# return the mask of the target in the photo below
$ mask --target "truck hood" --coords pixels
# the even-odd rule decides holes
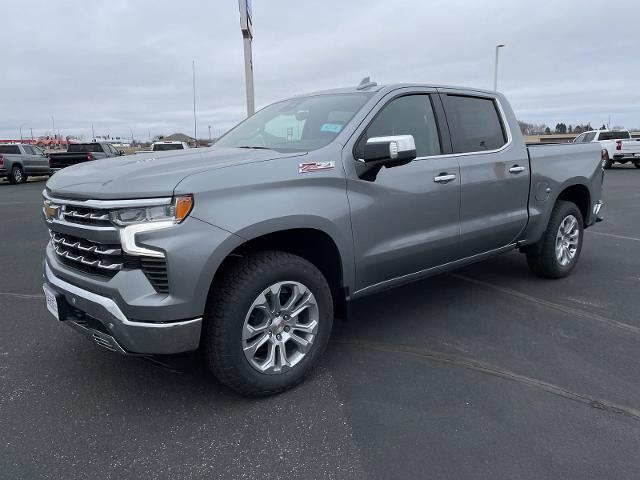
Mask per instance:
[[[270,150],[260,150],[210,147],[179,151],[155,152],[96,160],[69,167],[55,173],[46,184],[47,191],[52,195],[65,198],[120,199],[146,198],[172,195],[175,187],[185,177],[203,172],[245,164],[302,155],[305,153],[280,153]]]

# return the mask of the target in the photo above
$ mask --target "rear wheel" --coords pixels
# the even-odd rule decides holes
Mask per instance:
[[[527,261],[530,268],[536,275],[545,278],[561,278],[566,276],[573,270],[580,256],[583,238],[583,220],[581,212],[574,203],[566,201],[558,201],[554,207],[547,228],[539,242],[527,250]]]
[[[9,180],[11,184],[19,184],[24,183],[27,179],[27,177],[21,167],[17,165],[15,165],[12,169],[9,176]]]
[[[303,258],[285,252],[267,251],[247,255],[225,269],[215,283],[206,308],[202,342],[204,357],[208,367],[221,382],[240,393],[248,395],[266,395],[280,392],[299,384],[316,364],[329,339],[333,320],[333,303],[329,287],[323,275],[315,266]]]
[[[634,164],[635,168],[640,168],[640,160],[639,162],[635,162]]]
[[[614,162],[610,159],[608,153],[605,153],[602,159],[602,166],[604,169],[608,169],[611,168]]]

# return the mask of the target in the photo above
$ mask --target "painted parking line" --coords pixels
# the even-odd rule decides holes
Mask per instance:
[[[588,395],[572,391],[560,386],[538,379],[520,374],[489,363],[466,357],[401,345],[395,345],[376,343],[353,341],[333,340],[332,343],[375,351],[406,355],[470,370],[505,379],[531,387],[539,389],[562,398],[584,404],[593,408],[628,417],[640,421],[640,410]]]
[[[579,317],[598,322],[612,328],[636,335],[640,336],[640,327],[632,325],[591,312],[574,307],[572,307],[529,295],[510,288],[455,273],[448,273],[447,275],[453,278],[482,287],[494,290],[504,294],[567,314],[574,317]]]
[[[45,295],[39,294],[26,294],[22,293],[6,292],[0,292],[0,296],[6,296],[15,298],[30,299],[43,299]]]
[[[595,234],[597,235],[610,237],[618,239],[634,241],[640,242],[640,238],[633,237],[614,234],[601,232],[590,230],[589,233]]]

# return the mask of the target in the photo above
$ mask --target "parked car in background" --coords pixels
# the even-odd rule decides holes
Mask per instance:
[[[629,130],[593,130],[581,134],[573,140],[573,143],[600,143],[602,151],[602,160],[603,168],[610,168],[616,162],[622,163],[633,162],[636,168],[640,168],[640,139],[632,139]]]
[[[15,143],[17,144],[0,144],[0,177],[5,177],[13,184],[19,184],[25,182],[29,176],[48,175],[52,174],[47,156],[38,148],[32,145]]]
[[[207,149],[148,156],[152,161],[117,160],[90,163],[53,175],[43,193],[45,221],[52,235],[45,254],[43,287],[48,308],[55,317],[107,350],[134,355],[171,354],[201,349],[204,362],[221,381],[245,395],[274,394],[298,384],[318,361],[329,339],[334,318],[345,318],[350,301],[519,248],[534,274],[547,278],[567,277],[579,261],[585,229],[600,219],[603,173],[598,145],[525,145],[518,123],[505,96],[494,91],[424,85],[378,86],[367,79],[357,87],[315,93],[278,102],[249,117]]]
[[[56,171],[69,166],[94,160],[124,155],[124,152],[117,149],[108,142],[89,142],[87,143],[76,143],[70,144],[66,152],[53,153],[48,154],[51,170]]]
[[[151,147],[151,151],[163,151],[178,150],[182,150],[190,148],[186,142],[176,141],[159,141],[153,143]]]

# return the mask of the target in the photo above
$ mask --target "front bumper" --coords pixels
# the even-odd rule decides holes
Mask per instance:
[[[170,354],[192,351],[198,348],[202,324],[202,318],[174,321],[159,322],[133,321],[127,318],[115,302],[111,299],[80,288],[57,277],[45,261],[44,268],[44,280],[47,287],[55,293],[58,304],[59,319],[76,330],[85,335],[100,346],[119,353],[139,355]]]

